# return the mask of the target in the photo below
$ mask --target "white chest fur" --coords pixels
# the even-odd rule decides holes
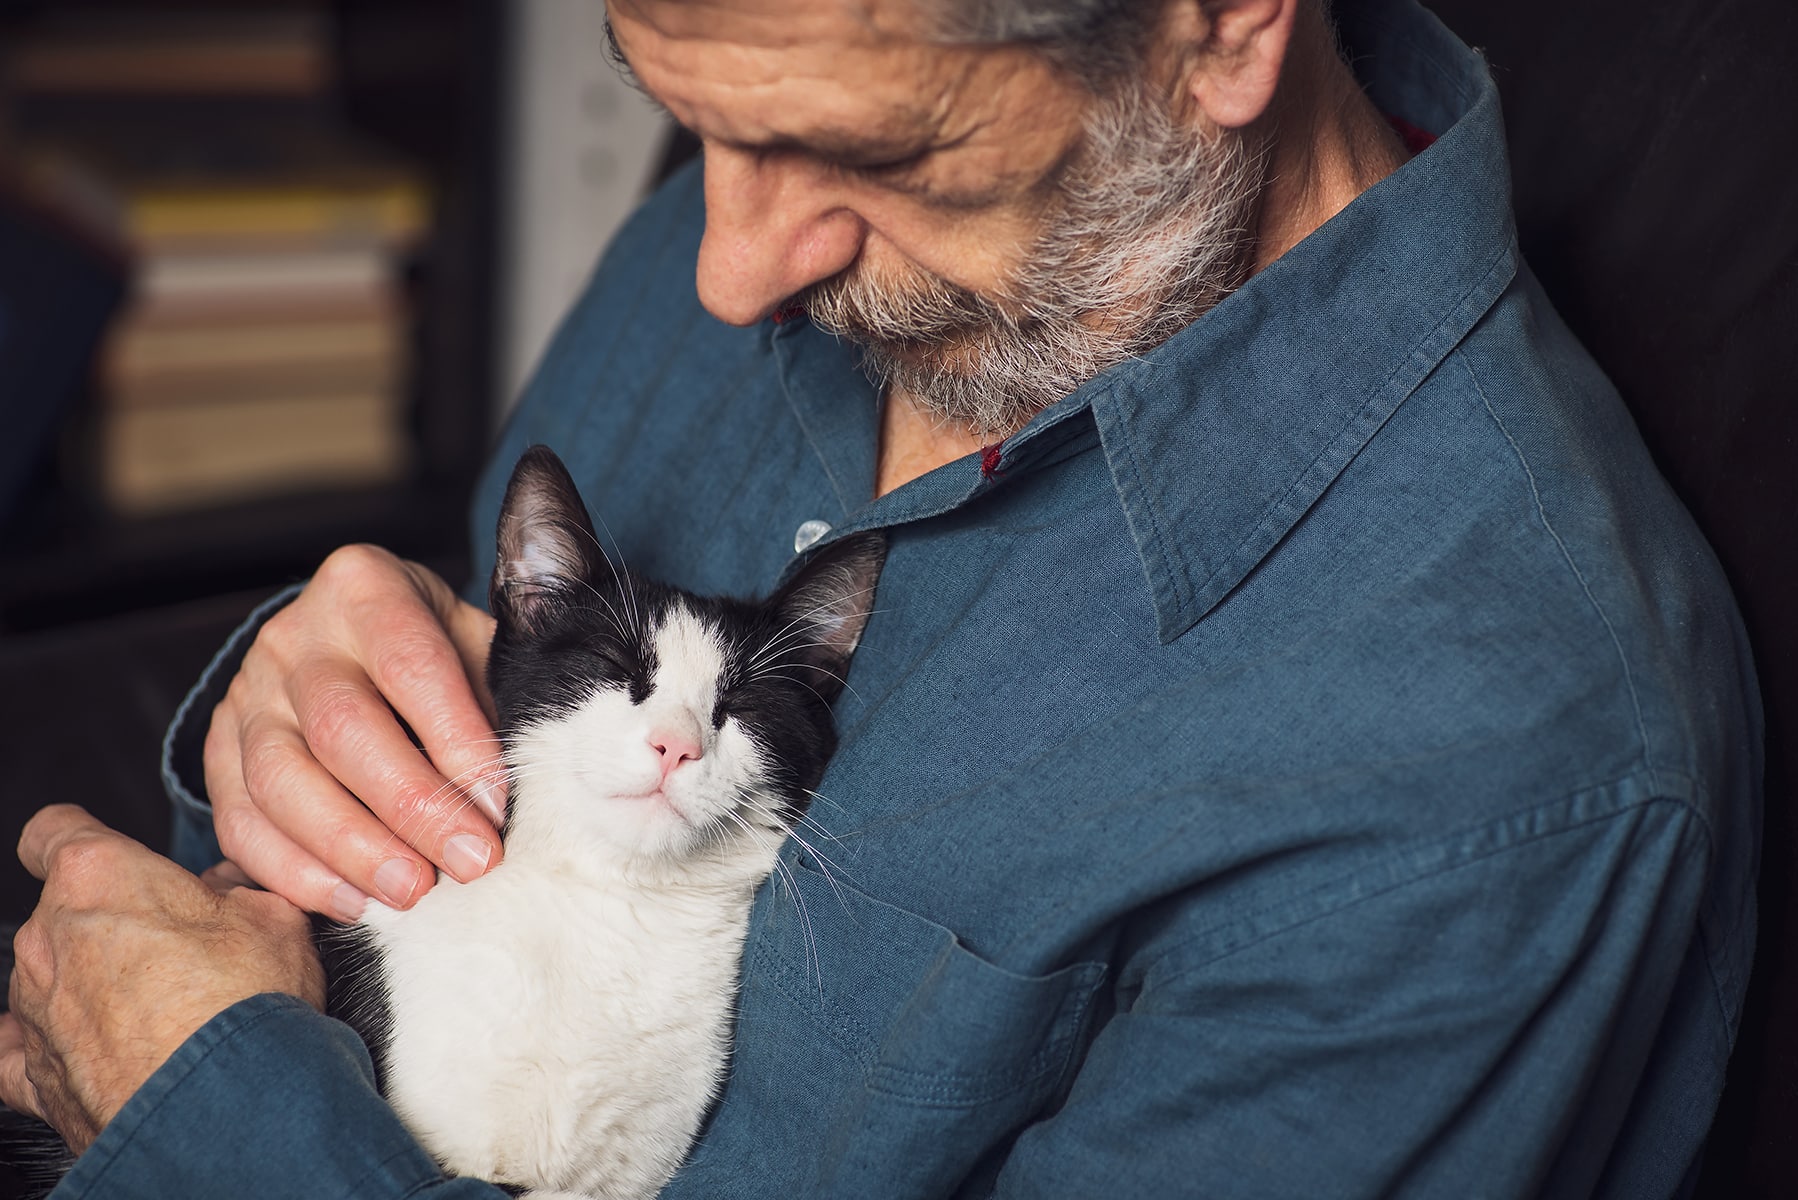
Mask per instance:
[[[387,1055],[387,1098],[424,1146],[457,1174],[607,1198],[653,1197],[679,1164],[712,1096],[725,1061],[738,968],[753,882],[647,885],[514,857],[467,887],[445,878],[409,912],[371,906],[364,920],[381,946],[395,1026]]]

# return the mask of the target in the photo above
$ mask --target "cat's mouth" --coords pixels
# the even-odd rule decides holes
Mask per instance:
[[[690,826],[694,823],[689,817],[668,793],[665,788],[657,787],[643,793],[618,795],[617,799],[622,801],[659,807],[683,823]]]

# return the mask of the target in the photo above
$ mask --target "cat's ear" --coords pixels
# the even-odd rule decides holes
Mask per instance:
[[[549,448],[538,445],[527,449],[516,466],[507,487],[498,522],[496,563],[490,586],[489,605],[495,617],[509,617],[527,628],[538,628],[548,608],[611,579],[611,567],[605,560],[579,492],[561,460]]]
[[[870,617],[878,579],[884,564],[887,542],[885,534],[876,531],[849,535],[819,551],[771,600],[776,628],[784,631],[778,638],[782,660],[811,668],[804,681],[830,702],[841,689],[848,665]]]

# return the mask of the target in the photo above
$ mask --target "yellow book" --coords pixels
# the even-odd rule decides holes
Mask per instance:
[[[143,247],[221,239],[286,241],[406,243],[419,235],[428,221],[428,199],[423,184],[407,178],[381,181],[331,183],[146,185],[133,190],[126,203],[125,232],[130,241]]]
[[[399,479],[408,465],[409,445],[397,406],[385,395],[352,393],[258,398],[223,402],[121,409],[108,414],[102,426],[102,484],[105,498],[117,512],[140,515],[235,501],[296,490],[389,482]]]
[[[262,370],[271,374],[311,366],[354,363],[386,368],[403,360],[403,333],[397,320],[360,318],[347,320],[274,321],[254,324],[124,327],[104,351],[102,376],[113,387],[174,375],[227,371],[238,372]]]

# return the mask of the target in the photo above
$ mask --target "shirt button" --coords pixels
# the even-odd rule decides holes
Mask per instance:
[[[794,553],[802,553],[816,543],[830,531],[831,526],[823,520],[813,519],[803,522],[797,529],[794,536]]]

